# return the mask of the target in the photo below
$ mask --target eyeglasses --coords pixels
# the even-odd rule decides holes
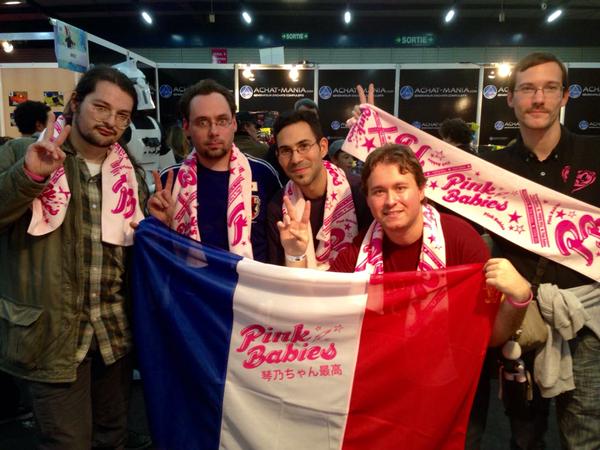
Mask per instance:
[[[317,140],[311,143],[306,141],[305,142],[301,142],[294,147],[289,147],[285,146],[277,148],[278,156],[283,159],[287,159],[291,158],[295,150],[301,156],[306,154],[317,142]]]
[[[108,108],[101,105],[97,105],[91,104],[94,119],[99,122],[104,122],[111,118],[113,112]],[[117,112],[115,115],[115,126],[120,129],[124,129],[128,127],[131,123],[131,119],[130,115],[122,112]]]
[[[194,122],[197,127],[204,130],[210,129],[213,125],[219,128],[225,128],[229,127],[232,123],[233,118],[220,118],[213,122],[207,119],[200,119]]]
[[[514,91],[519,93],[525,97],[534,97],[540,89],[544,96],[551,98],[556,98],[562,95],[563,89],[563,85],[549,85],[541,87],[537,87],[530,85],[526,85],[514,90]]]

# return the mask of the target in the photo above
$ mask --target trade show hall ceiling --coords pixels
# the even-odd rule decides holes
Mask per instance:
[[[47,17],[55,17],[118,44],[137,47],[152,46],[170,47],[227,45],[248,47],[282,45],[281,39],[288,40],[285,45],[310,46],[393,46],[403,36],[431,35],[438,46],[516,45],[598,45],[600,0],[541,1],[537,0],[457,0],[309,0],[200,0],[178,1],[142,0],[129,1],[63,0],[39,0],[23,2],[18,5],[7,5],[7,0],[0,0],[0,32],[50,31]],[[552,24],[545,23],[547,16],[559,6],[564,10],[562,16]],[[240,14],[243,6],[254,16],[251,25],[243,23]],[[455,20],[448,24],[444,24],[444,16],[453,4],[456,11]],[[154,16],[152,26],[143,22],[140,15],[144,9]],[[343,23],[343,14],[348,6],[353,17],[349,24]]]

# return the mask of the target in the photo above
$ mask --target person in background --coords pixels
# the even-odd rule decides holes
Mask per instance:
[[[247,155],[253,156],[260,159],[265,159],[269,150],[268,146],[260,141],[258,135],[258,124],[254,115],[246,111],[241,111],[236,114],[237,128],[234,138],[234,143],[241,151]]]
[[[469,125],[461,118],[447,118],[442,123],[439,129],[439,134],[444,141],[467,152],[475,154],[476,152],[472,145],[473,133]]]
[[[302,98],[295,102],[293,110],[298,111],[308,111],[314,113],[319,118],[319,112],[318,105],[312,100],[308,98]]]
[[[17,105],[14,112],[14,121],[22,137],[38,137],[40,133],[44,130],[49,113],[51,113],[51,109],[44,103],[37,101],[28,100]]]
[[[355,160],[353,156],[342,150],[342,146],[344,142],[343,138],[333,141],[329,146],[328,151],[329,160],[337,166],[341,168],[345,172],[347,176],[352,174],[352,170],[355,164]]]
[[[167,145],[172,149],[175,157],[176,162],[180,163],[187,157],[190,152],[192,147],[182,127],[178,125],[174,125],[169,128],[167,135],[166,140]]]

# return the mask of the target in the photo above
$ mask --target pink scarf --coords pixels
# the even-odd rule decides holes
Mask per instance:
[[[252,214],[251,202],[252,196],[252,179],[251,170],[247,157],[233,144],[229,164],[229,191],[227,207],[227,221],[229,250],[234,253],[249,258],[253,257],[252,247],[250,238],[251,234]],[[175,211],[171,227],[179,233],[201,242],[197,213],[197,161],[196,150],[193,150],[180,167],[173,189],[173,198],[176,202]],[[205,196],[211,193],[204,193]]]
[[[313,235],[309,222],[309,241],[307,251],[307,263],[309,268],[317,268],[321,270],[327,270],[330,264],[341,250],[352,243],[353,239],[358,233],[357,219],[350,186],[343,170],[328,161],[323,161],[327,176],[326,197],[323,224],[316,236],[319,242],[315,253]],[[301,190],[291,179],[286,186],[285,191],[296,211],[296,216],[301,217],[304,210],[305,200]],[[282,213],[286,213],[285,206]]]
[[[422,206],[423,220],[424,220],[422,244],[417,271],[427,271],[445,268],[446,264],[445,239],[442,230],[439,213],[430,205],[426,204]],[[379,222],[373,221],[366,234],[361,244],[360,250],[355,269],[355,272],[367,271],[372,274],[384,274],[383,261],[383,230]]]
[[[122,246],[129,246],[133,244],[133,230],[130,225],[133,222],[138,222],[144,219],[144,215],[139,205],[138,186],[134,168],[125,151],[119,144],[115,143],[111,146],[101,167],[102,185],[102,241],[111,244]],[[40,195],[32,203],[32,218],[28,229],[28,233],[35,236],[45,235],[59,228],[63,223],[71,196],[64,167],[61,167],[50,175],[50,180]],[[56,139],[66,122],[62,115],[55,123],[53,134]]]

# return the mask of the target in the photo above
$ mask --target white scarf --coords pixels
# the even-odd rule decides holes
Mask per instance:
[[[446,267],[446,260],[445,241],[441,225],[440,216],[436,209],[430,205],[426,204],[422,206],[423,222],[423,231],[422,244],[417,271],[427,271],[431,270],[442,269]],[[366,234],[362,242],[360,247],[356,265],[355,272],[367,271],[372,274],[384,274],[383,259],[383,230],[379,222],[373,221]]]
[[[312,231],[309,224],[309,240],[307,250],[307,264],[309,268],[317,268],[321,270],[327,270],[330,264],[341,250],[352,244],[353,239],[358,233],[357,219],[350,186],[344,171],[328,161],[323,161],[327,176],[327,183],[323,224],[316,236],[319,242],[315,253]],[[291,179],[285,187],[285,193],[294,207],[297,217],[301,217],[304,210],[305,200],[301,190]],[[287,213],[285,206],[282,206],[283,214]]]
[[[102,242],[123,246],[129,246],[133,244],[133,230],[129,224],[143,220],[144,216],[139,204],[138,185],[134,168],[125,151],[119,144],[115,143],[111,146],[101,167],[102,191]],[[31,235],[38,236],[48,234],[61,226],[65,217],[71,196],[64,167],[60,167],[50,175],[50,180],[40,195],[32,203],[32,217],[28,230]],[[65,125],[65,120],[61,115],[55,123],[53,135],[56,139]],[[40,141],[47,131],[39,137]]]
[[[233,144],[229,164],[229,185],[227,205],[227,223],[229,250],[234,253],[249,258],[253,257],[252,245],[250,240],[252,219],[252,175],[250,166],[247,157]],[[197,153],[195,148],[180,166],[172,193],[176,205],[171,227],[178,232],[195,240],[201,241],[197,212],[198,199],[197,184]],[[209,191],[202,195],[211,195]]]

